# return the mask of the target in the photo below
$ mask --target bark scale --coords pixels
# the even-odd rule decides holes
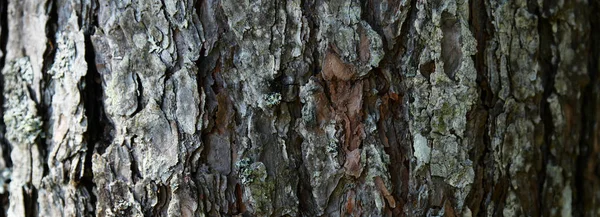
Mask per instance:
[[[466,216],[595,216],[600,214],[598,125],[600,36],[595,29],[600,28],[599,3],[595,1],[401,0],[182,0],[143,1],[47,0],[2,1],[0,5],[0,58],[2,93],[0,181],[0,202],[6,216]]]

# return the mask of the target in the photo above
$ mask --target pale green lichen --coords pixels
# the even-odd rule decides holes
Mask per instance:
[[[270,215],[273,211],[272,200],[272,193],[274,189],[275,185],[274,181],[268,179],[268,176],[265,165],[261,162],[255,162],[246,167],[245,168],[243,173],[247,176],[245,184],[243,181],[245,189],[244,194],[245,199],[249,204],[254,211],[254,214],[261,216],[266,216]]]
[[[235,163],[236,166],[239,170],[238,176],[243,184],[247,184],[253,182],[252,172],[250,169],[250,165],[252,164],[252,160],[249,158],[244,158]]]
[[[264,96],[264,100],[266,101],[266,105],[270,107],[272,107],[279,104],[282,98],[281,94],[279,93],[275,93]]]
[[[337,153],[337,148],[338,144],[336,139],[330,139],[330,140],[326,148],[327,150],[327,152],[332,153]]]
[[[33,78],[33,70],[28,58],[24,57],[10,63],[3,72],[5,81],[4,90],[4,95],[5,99],[4,106],[5,110],[3,118],[6,124],[6,136],[9,141],[15,145],[19,145],[34,144],[36,139],[41,135],[42,120],[37,114],[36,102],[32,98],[29,93],[28,87],[31,83]]]
[[[513,190],[509,190],[506,199],[504,208],[502,211],[503,216],[518,216],[517,214],[519,213],[520,209],[520,204],[516,195],[514,191]]]

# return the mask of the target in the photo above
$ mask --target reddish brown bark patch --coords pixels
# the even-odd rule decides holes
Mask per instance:
[[[351,151],[360,147],[361,142],[364,137],[364,133],[362,121],[363,89],[363,81],[350,82],[348,81],[331,81],[329,84],[329,90],[331,98],[332,106],[335,111],[335,117],[338,122],[343,123],[344,135],[344,139],[343,139],[346,150]]]
[[[349,190],[346,194],[346,199],[345,212],[342,213],[348,214],[352,214],[354,210],[355,202],[355,198],[356,196],[354,191],[353,190]],[[344,216],[343,214],[342,216]]]
[[[350,80],[354,75],[355,71],[351,65],[345,63],[341,60],[337,54],[329,50],[326,54],[323,67],[323,78],[328,81],[335,79],[346,81]]]
[[[352,80],[355,73],[354,67],[343,62],[335,52],[335,47],[331,50],[327,51],[325,58],[322,76],[326,83],[328,88],[330,98],[331,106],[336,122],[340,124],[344,134],[342,139],[343,149],[346,153],[346,159],[344,165],[347,174],[356,178],[360,177],[362,170],[360,163],[360,152],[359,148],[365,136],[362,120],[363,102],[363,80]]]
[[[361,62],[366,63],[369,61],[370,57],[370,42],[365,30],[362,27],[360,33],[359,53],[359,57],[361,61]]]
[[[363,169],[360,163],[361,153],[360,149],[356,149],[352,151],[351,151],[346,154],[346,161],[344,165],[344,167],[346,170],[346,174],[358,178],[361,174]]]
[[[222,134],[225,132],[232,120],[234,112],[230,101],[227,95],[222,92],[221,92],[216,95],[218,106],[218,110],[217,108],[215,123],[219,133]]]
[[[332,109],[328,99],[324,92],[318,92],[315,97],[317,116],[317,122],[319,127],[322,128],[328,124],[333,117],[332,114],[334,113]]]
[[[396,206],[396,202],[394,198],[388,190],[383,182],[382,178],[378,176],[376,176],[374,180],[375,182],[376,187],[378,188],[382,195],[387,201],[389,205],[390,208],[395,208]]]

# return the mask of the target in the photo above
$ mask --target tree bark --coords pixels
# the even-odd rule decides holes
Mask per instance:
[[[598,80],[600,52],[600,5],[599,1],[469,0],[154,0],[0,0],[0,83],[2,87],[0,125],[0,216],[466,216],[600,216],[600,129],[600,84]]]

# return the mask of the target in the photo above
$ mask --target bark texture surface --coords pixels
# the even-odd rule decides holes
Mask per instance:
[[[600,82],[598,78],[600,58],[600,2],[592,0],[563,1],[519,0],[106,0],[0,0],[0,62],[1,72],[0,165],[0,216],[441,216],[600,216]]]

